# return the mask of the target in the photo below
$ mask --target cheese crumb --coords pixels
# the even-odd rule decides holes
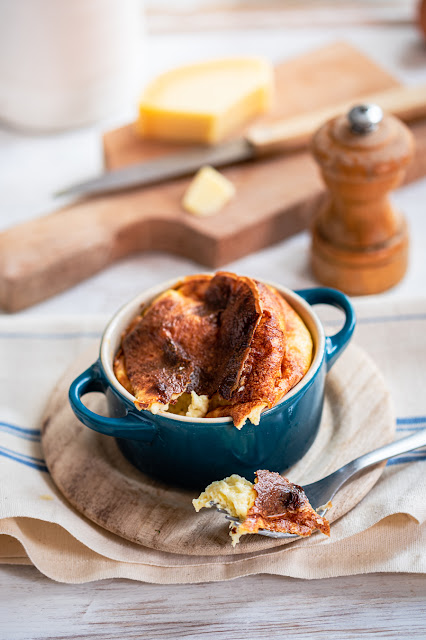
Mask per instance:
[[[183,208],[194,215],[201,216],[209,216],[214,214],[221,210],[224,206],[235,194],[235,187],[226,177],[210,166],[205,166],[198,171],[189,186],[182,201]]]

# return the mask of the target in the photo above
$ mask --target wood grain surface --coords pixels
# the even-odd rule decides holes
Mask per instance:
[[[375,574],[308,581],[268,575],[257,575],[219,583],[164,586],[117,579],[78,585],[56,584],[31,567],[3,567],[0,571],[0,638],[7,640],[86,640],[90,639],[105,640],[141,640],[189,640],[210,639],[233,640],[263,638],[278,640],[288,637],[304,640],[351,640],[395,639],[424,640],[425,618],[426,581],[422,575],[392,574]]]
[[[386,113],[378,128],[367,135],[353,135],[347,119],[341,116],[325,123],[314,135],[311,147],[328,188],[329,199],[322,209],[315,214],[312,225],[312,237],[311,258],[313,271],[318,281],[325,285],[339,289],[349,295],[369,295],[387,290],[399,282],[406,273],[408,262],[408,230],[405,218],[390,202],[390,192],[402,182],[406,169],[413,157],[415,145],[413,135],[407,126],[397,118]]]
[[[323,187],[318,170],[308,151],[260,160],[226,168],[223,173],[235,184],[237,195],[223,210],[213,217],[199,218],[185,212],[180,204],[189,179],[179,179],[160,185],[79,201],[55,213],[12,228],[0,234],[0,306],[9,311],[19,310],[68,288],[127,255],[150,249],[165,251],[186,257],[206,266],[215,268],[277,242],[305,228],[322,199]],[[398,81],[349,44],[335,43],[279,65],[276,69],[277,91],[275,106],[259,123],[308,112],[346,100],[398,86]],[[137,139],[131,125],[104,136],[106,166],[111,168],[164,155],[176,151],[178,147]]]
[[[153,549],[179,554],[205,556],[232,555],[277,548],[289,541],[255,536],[244,536],[235,549],[231,547],[226,519],[214,510],[204,510],[196,514],[190,501],[197,493],[169,486],[152,479],[136,470],[121,454],[114,439],[94,432],[82,425],[72,413],[67,396],[70,382],[97,358],[93,349],[81,358],[69,369],[53,391],[43,419],[42,442],[46,463],[57,487],[75,508],[89,519],[111,532],[131,541]],[[389,394],[375,364],[356,346],[351,344],[327,377],[325,405],[320,430],[315,442],[304,458],[286,473],[291,480],[302,485],[322,478],[355,457],[393,440],[395,429],[395,422]],[[379,465],[343,487],[335,498],[328,516],[332,523],[353,508],[372,487],[381,475],[383,465]],[[86,402],[94,411],[103,412],[105,407],[97,395]]]

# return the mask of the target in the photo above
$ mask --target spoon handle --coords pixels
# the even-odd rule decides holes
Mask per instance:
[[[331,474],[319,481],[304,487],[306,493],[312,505],[319,506],[332,499],[342,485],[359,472],[375,464],[421,447],[426,445],[426,429],[423,429],[418,432],[410,436],[395,441],[391,443],[367,453],[353,460]]]
[[[411,451],[426,445],[426,429],[422,429],[413,435],[397,440],[389,444],[374,450],[359,457],[348,464],[353,466],[357,471],[363,469],[380,462]]]

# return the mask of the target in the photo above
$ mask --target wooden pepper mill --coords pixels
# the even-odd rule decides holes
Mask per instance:
[[[313,219],[312,234],[312,267],[315,275],[322,283],[339,289],[351,295],[359,295],[379,293],[395,285],[404,275],[407,267],[408,249],[408,235],[406,222],[402,214],[393,208],[387,193],[402,182],[406,166],[414,154],[414,141],[411,132],[401,121],[390,115],[384,114],[378,105],[360,105],[355,107],[346,115],[342,115],[327,122],[314,134],[312,141],[312,150],[329,191],[328,200]]]

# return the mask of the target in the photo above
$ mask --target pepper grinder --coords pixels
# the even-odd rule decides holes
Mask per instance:
[[[383,113],[379,105],[357,105],[346,114],[329,120],[314,134],[311,145],[313,154],[320,167],[323,178],[329,191],[327,201],[314,217],[312,225],[312,267],[315,275],[323,284],[337,288],[350,295],[359,295],[379,293],[395,285],[405,274],[408,258],[408,233],[405,218],[390,202],[388,192],[401,183],[407,166],[414,154],[414,139],[409,129],[398,118]]]

